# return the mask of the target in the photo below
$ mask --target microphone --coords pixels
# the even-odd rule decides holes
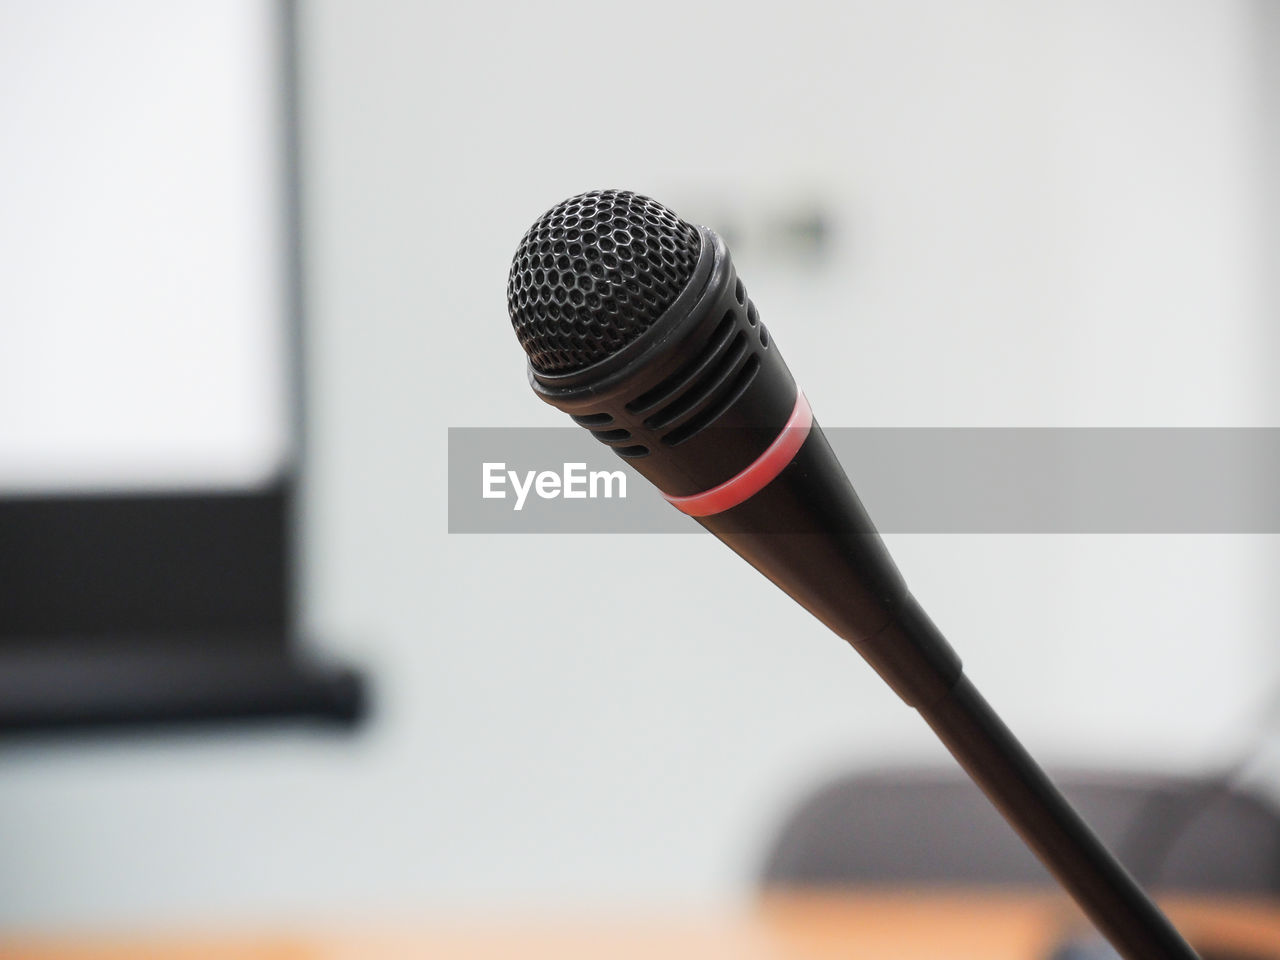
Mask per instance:
[[[692,517],[854,647],[901,698],[920,712],[958,761],[1123,956],[1136,960],[1188,960],[1196,955],[1070,806],[964,675],[961,660],[910,593],[748,294],[723,241],[712,230],[687,223],[660,203],[629,191],[603,190],[574,196],[550,209],[528,229],[513,258],[507,291],[510,320],[528,359],[528,377],[535,393],[583,426],[653,484],[674,507]]]
[[[961,674],[960,660],[914,602],[746,291],[723,242],[710,229],[693,227],[653,200],[629,192],[602,191],[568,199],[540,218],[525,235],[513,261],[507,290],[512,324],[528,356],[531,384],[539,397],[564,411],[654,484],[669,502],[698,521],[855,647],[908,703],[916,707],[947,694]]]

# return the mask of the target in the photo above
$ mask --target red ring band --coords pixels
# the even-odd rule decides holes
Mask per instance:
[[[729,480],[700,493],[687,496],[663,496],[675,507],[689,516],[698,517],[718,514],[744,502],[772,482],[793,459],[809,435],[813,421],[812,410],[802,391],[798,390],[795,407],[780,433],[759,458]]]

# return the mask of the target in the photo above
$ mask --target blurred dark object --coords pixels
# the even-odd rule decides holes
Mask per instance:
[[[1049,956],[1049,960],[1122,960],[1119,954],[1104,940],[1094,934],[1087,934],[1068,938],[1055,947]],[[1274,960],[1269,955],[1256,953],[1245,953],[1229,948],[1222,949],[1205,947],[1197,943],[1197,950],[1202,960]]]
[[[113,638],[58,643],[55,655],[32,648],[6,651],[0,658],[0,730],[7,733],[183,724],[212,721],[306,718],[348,724],[361,719],[365,708],[364,685],[353,670],[312,664],[281,648],[278,636],[207,637],[157,640]]]
[[[906,770],[852,775],[823,786],[801,804],[784,825],[767,860],[762,881],[767,888],[809,888],[884,885],[1053,886],[1053,880],[975,786],[960,772]],[[1158,889],[1207,894],[1280,894],[1280,811],[1260,798],[1221,781],[1165,777],[1133,777],[1079,771],[1055,777],[1069,800],[1137,879]]]
[[[311,664],[295,648],[291,559],[291,484],[242,493],[0,499],[0,724],[0,732],[257,718],[303,717],[349,723],[363,715],[363,685],[353,670]]]

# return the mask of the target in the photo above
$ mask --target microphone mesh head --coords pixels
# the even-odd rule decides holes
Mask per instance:
[[[675,300],[691,278],[699,255],[700,237],[698,230],[655,201],[628,191],[606,190],[581,194],[558,204],[537,220],[522,239],[510,269],[507,294],[510,317],[519,341],[538,372],[565,373],[583,369],[619,351],[651,327]]]

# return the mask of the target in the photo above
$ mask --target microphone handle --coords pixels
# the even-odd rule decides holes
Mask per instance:
[[[966,772],[1118,952],[1128,960],[1198,960],[1195,953],[1160,910],[1087,825],[963,673],[961,660],[911,595],[819,426],[815,423],[796,455],[771,483],[745,501],[721,513],[696,518],[706,528],[853,646],[909,706],[915,707]]]

